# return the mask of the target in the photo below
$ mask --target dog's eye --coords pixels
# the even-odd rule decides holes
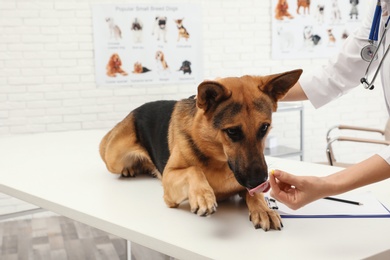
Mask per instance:
[[[270,125],[267,123],[266,123],[262,125],[260,129],[261,132],[265,133],[268,129]]]
[[[231,127],[233,128],[228,128],[224,130],[225,132],[232,141],[235,142],[243,139],[244,136],[243,135],[242,131],[240,127]]]
[[[263,123],[259,129],[258,134],[258,138],[260,139],[264,137],[268,130],[270,126],[270,124],[266,123],[264,123],[264,125]]]

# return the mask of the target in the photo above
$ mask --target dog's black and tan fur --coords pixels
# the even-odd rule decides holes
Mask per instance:
[[[145,104],[131,112],[126,118],[115,126],[102,140],[100,146],[100,153],[109,171],[126,176],[134,176],[141,173],[150,173],[162,179],[165,203],[170,207],[176,207],[185,200],[189,201],[191,211],[203,216],[216,212],[217,201],[239,194],[246,200],[251,220],[256,228],[271,229],[281,229],[282,225],[280,216],[268,207],[261,192],[251,197],[247,190],[256,187],[268,179],[268,171],[263,152],[265,139],[270,129],[272,114],[277,108],[277,102],[297,81],[303,70],[296,70],[279,74],[264,76],[250,76],[223,78],[212,81],[205,81],[199,85],[196,98],[190,98],[179,101],[158,101]]]

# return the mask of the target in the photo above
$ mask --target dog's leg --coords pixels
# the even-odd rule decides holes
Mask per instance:
[[[164,171],[162,180],[164,191],[164,199],[169,208],[176,207],[184,200],[188,199],[192,212],[201,216],[206,216],[214,213],[217,207],[216,198],[213,190],[209,184],[203,172],[200,168],[194,166],[182,169],[177,169],[171,170],[167,164],[166,170]]]
[[[166,29],[164,29],[163,35],[163,39],[165,43],[167,42],[166,37]]]
[[[262,193],[257,193],[253,195],[255,196],[250,196],[247,191],[245,195],[247,205],[249,210],[250,219],[256,229],[261,228],[266,231],[272,228],[273,229],[281,230],[282,224],[281,218],[277,212],[269,208],[266,202]]]
[[[125,177],[133,177],[142,173],[148,173],[154,176],[161,178],[161,175],[152,162],[146,150],[137,141],[134,130],[132,132],[133,125],[132,118],[125,118],[126,123],[121,122],[113,129],[105,135],[100,144],[100,154],[109,171],[116,174],[120,174]]]
[[[110,77],[116,77],[115,73],[110,70],[108,72],[107,70],[107,75]]]

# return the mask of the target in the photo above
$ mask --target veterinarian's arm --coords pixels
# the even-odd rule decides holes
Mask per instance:
[[[374,155],[366,160],[354,165],[334,174],[325,177],[325,180],[329,183],[329,187],[327,188],[329,195],[333,195],[338,194],[345,192],[370,184],[384,180],[390,177],[390,164],[384,160],[380,155]]]
[[[308,99],[299,82],[297,82],[287,93],[280,101],[301,101],[306,100]]]
[[[326,196],[336,195],[342,193],[373,183],[390,178],[390,164],[379,155],[375,155],[360,163],[354,165],[336,173],[325,177],[305,176],[296,176],[276,169],[273,174],[270,174],[271,196],[293,209],[297,209],[309,203]]]

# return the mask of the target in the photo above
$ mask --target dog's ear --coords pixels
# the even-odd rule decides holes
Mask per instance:
[[[221,102],[227,99],[231,96],[231,91],[221,84],[215,81],[203,81],[198,87],[197,102],[197,106],[201,109],[202,109],[206,112],[213,109]]]
[[[268,94],[275,103],[280,99],[284,97],[284,96],[288,91],[297,82],[302,72],[301,68],[296,70],[290,71],[278,74],[270,75],[266,77],[265,84],[260,85],[259,88],[262,91]]]
[[[114,60],[115,54],[111,55],[111,56],[109,60],[110,66],[113,66],[114,64]]]

